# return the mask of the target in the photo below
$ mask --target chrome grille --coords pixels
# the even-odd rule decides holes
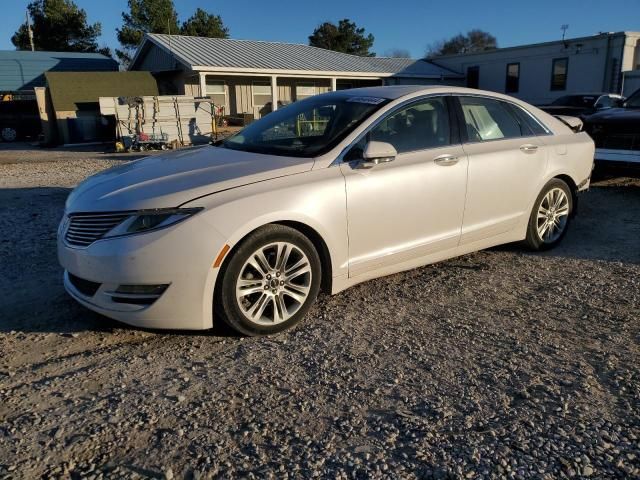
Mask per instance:
[[[130,215],[127,213],[106,213],[102,214],[98,213],[74,214],[70,215],[69,222],[65,235],[65,239],[68,244],[75,246],[87,246],[99,239]]]

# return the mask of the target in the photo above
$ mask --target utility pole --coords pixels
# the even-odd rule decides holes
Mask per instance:
[[[34,44],[33,36],[33,32],[31,26],[30,18],[28,10],[26,12],[26,22],[27,26],[28,34],[31,50],[31,51],[35,51]]]

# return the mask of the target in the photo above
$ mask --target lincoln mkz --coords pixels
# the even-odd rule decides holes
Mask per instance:
[[[569,119],[558,119],[526,103],[504,95],[455,87],[388,86],[332,92],[309,98],[276,110],[219,144],[190,148],[138,160],[94,175],[80,184],[68,197],[58,236],[58,252],[67,292],[81,304],[104,315],[139,327],[167,329],[207,329],[220,319],[244,335],[264,335],[284,330],[303,318],[321,290],[334,294],[363,281],[510,242],[522,241],[532,250],[548,249],[561,242],[576,211],[578,194],[589,186],[594,156],[594,142]]]

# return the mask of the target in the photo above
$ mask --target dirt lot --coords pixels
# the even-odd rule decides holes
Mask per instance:
[[[64,293],[55,252],[55,231],[69,190],[87,175],[132,158],[91,152],[26,152],[17,148],[0,152],[0,478],[72,477],[87,478],[329,477],[334,478],[560,478],[565,477],[640,478],[640,179],[614,178],[599,181],[581,200],[580,213],[560,249],[536,256],[517,246],[501,247],[363,284],[333,297],[322,297],[304,322],[294,330],[271,338],[238,339],[222,328],[200,334],[148,332],[133,329],[84,310]]]

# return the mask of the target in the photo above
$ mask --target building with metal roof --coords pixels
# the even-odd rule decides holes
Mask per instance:
[[[116,61],[101,54],[96,53],[25,51],[9,50],[11,51],[0,51],[0,92],[33,92],[34,87],[41,87],[46,85],[44,72],[83,71],[117,71],[119,67]]]
[[[200,96],[213,96],[215,103],[223,107],[225,112],[232,115],[250,114],[257,118],[280,105],[323,92],[355,87],[388,84],[459,84],[464,81],[464,75],[426,60],[377,57],[363,57],[323,49],[306,45],[276,42],[222,39],[147,33],[128,69],[151,71],[158,80],[161,93]]]

